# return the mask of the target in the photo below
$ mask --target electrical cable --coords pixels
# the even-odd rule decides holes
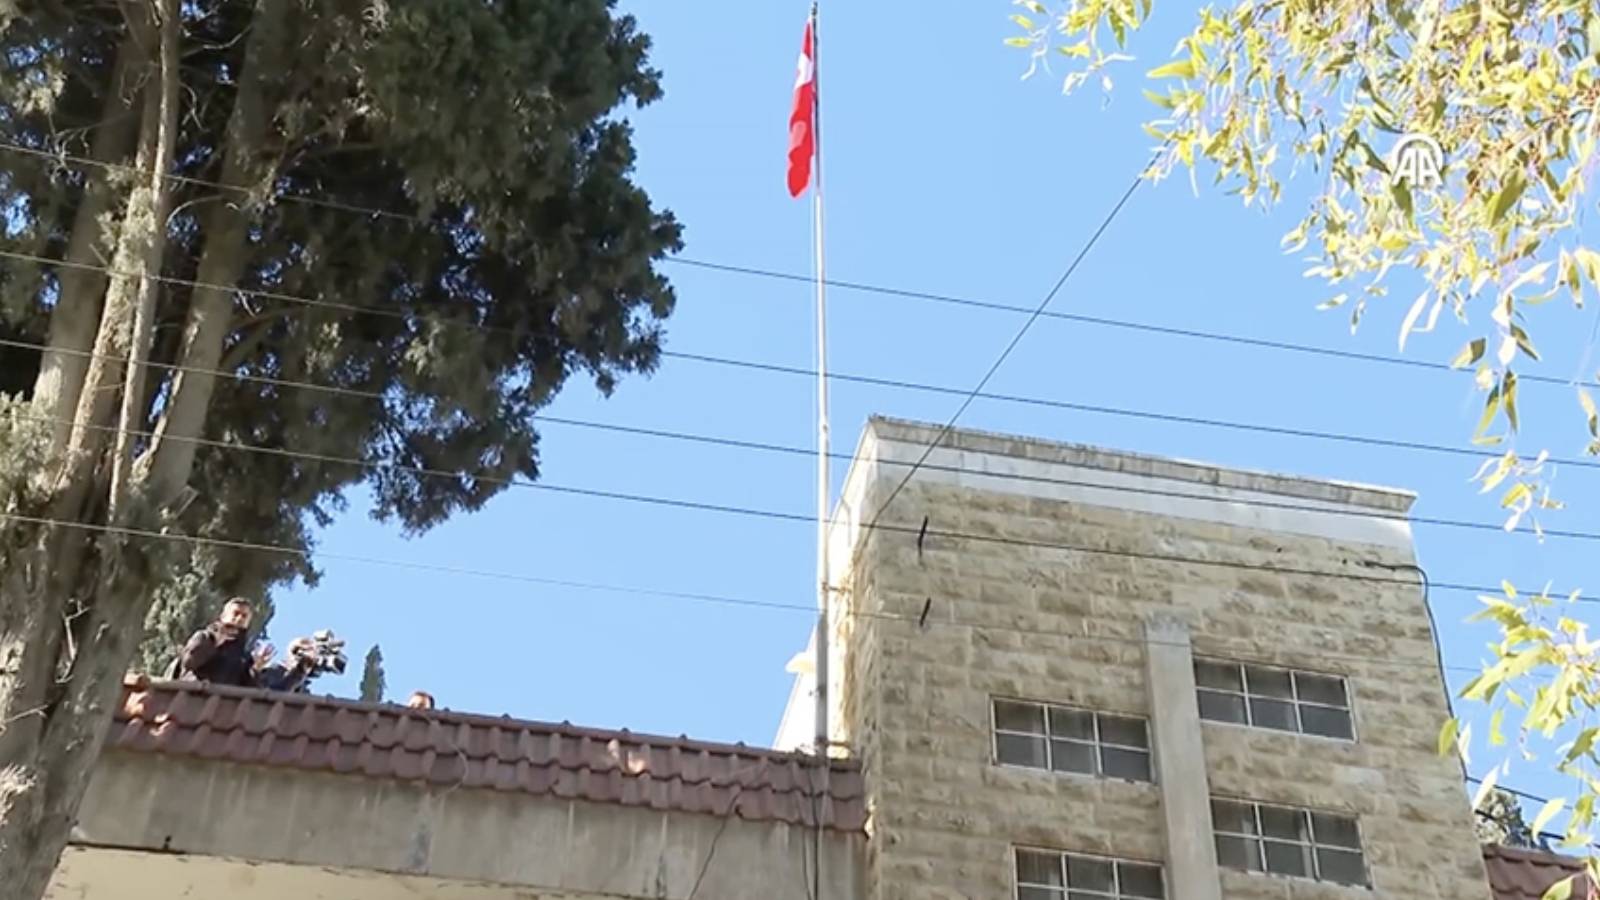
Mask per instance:
[[[1126,330],[1327,357],[1351,361],[1407,367],[1446,373],[1462,371],[1447,364],[1199,330],[1047,310],[1040,316],[1082,325]],[[831,288],[1021,315],[1031,313],[1026,307],[912,289],[828,278],[823,284]],[[664,263],[746,276],[814,285],[812,276],[752,266],[731,264],[680,256],[664,258]],[[419,216],[299,194],[273,195],[272,202],[292,202],[339,210],[367,217],[387,218],[422,225],[434,224]],[[114,170],[134,171],[133,167],[70,154],[47,151],[0,141],[0,150],[29,155],[54,161]],[[255,189],[200,178],[173,174],[165,177],[178,182],[235,192],[246,196],[256,194]],[[1571,380],[1535,374],[1520,375],[1521,382],[1571,387]]]
[[[302,460],[454,478],[470,477],[510,486],[562,494],[772,520],[816,524],[810,515],[680,498],[663,497],[561,485],[505,477],[452,472],[383,461],[366,460],[216,440],[168,435],[167,440]],[[1071,552],[1119,558],[1263,572],[1277,575],[1346,580],[1362,583],[1413,586],[1412,580],[1348,572],[1273,566],[1071,544],[1050,541],[880,524],[862,526],[863,530]],[[1435,588],[1483,594],[1499,592],[1500,588],[1452,583],[1435,583]],[[85,429],[150,437],[154,433],[146,430],[126,430],[104,425],[74,425]],[[46,524],[92,525],[51,519]],[[1579,597],[1579,601],[1600,603],[1600,598]]]
[[[1445,373],[1460,373],[1464,371],[1444,363],[1329,348],[1229,334],[1047,310],[1042,317],[1076,324],[1117,329],[1327,357],[1358,362],[1393,365]],[[1025,307],[935,293],[857,282],[830,279],[823,282],[829,287],[894,297],[927,301],[1021,315],[1031,313]],[[678,256],[668,258],[663,262],[719,272],[786,281],[812,283],[810,276],[756,267],[726,264]],[[1527,373],[1519,376],[1519,381],[1570,387],[1572,380]]]
[[[1073,402],[1044,398],[983,392],[898,379],[830,372],[827,377],[832,381],[964,397],[963,410],[977,399],[1086,413],[1313,440],[1318,440],[1483,459],[1482,450],[1412,441],[1248,423]],[[210,284],[182,278],[155,275],[150,278],[158,282],[276,300],[314,308],[326,308],[410,322],[413,316],[404,312],[336,301],[327,301],[270,291]],[[815,379],[815,372],[805,368],[663,349],[661,357]],[[121,277],[145,277],[142,273],[118,271],[105,266],[78,263],[0,249],[0,258],[93,271]],[[419,313],[433,323],[488,333],[516,334],[513,330],[448,318],[435,318]],[[1578,458],[1550,457],[1547,462],[1600,470],[1600,460]]]
[[[1143,167],[1056,281],[1024,322],[975,386],[965,396],[955,412],[875,512],[869,523],[869,530],[877,524],[889,507],[937,447],[948,435],[960,418],[980,394],[1081,264],[1144,181],[1151,167],[1149,163]]]
[[[316,557],[379,566],[530,584],[646,596],[654,596],[683,601],[816,615],[814,606],[704,593],[672,591],[552,578],[509,572],[318,550]],[[99,533],[310,558],[312,551],[280,545],[190,535],[182,533],[62,520],[0,511],[0,519]],[[998,623],[981,623],[950,619],[931,620],[928,625],[1125,644],[1132,646],[1188,646],[1190,644],[1129,637],[1105,632],[1056,630]],[[1423,668],[1437,671],[1436,661],[1411,661],[1382,656],[1317,651],[1297,652],[1297,658],[1334,662],[1354,662],[1401,668]],[[1255,648],[1225,646],[1220,642],[1206,642],[1207,652],[1225,654],[1244,663],[1280,664],[1261,656]],[[845,617],[917,624],[919,616],[860,610],[845,611]],[[1482,670],[1464,666],[1446,666],[1446,671],[1480,674]]]
[[[1123,485],[1014,472],[984,472],[960,466],[924,462],[923,470],[978,475],[987,478],[1188,500],[1220,502],[1255,507],[1503,533],[1503,527],[1492,523],[1388,513],[1382,511],[1320,506],[1244,497],[1228,497],[1172,491],[1134,485]],[[771,443],[538,414],[534,420],[548,424],[763,452],[814,457],[814,449]],[[381,392],[356,389],[172,364],[146,362],[141,364],[165,370],[197,373],[280,387],[297,388],[371,400],[386,399]],[[1600,541],[1600,533],[1557,529],[1540,529],[1544,537]],[[109,359],[126,364],[129,358],[80,350],[52,351],[74,356]],[[45,351],[45,344],[0,338],[0,346]],[[1194,484],[1193,479],[1162,473],[1146,473],[1140,477]],[[23,415],[18,417],[70,426],[71,420]],[[851,463],[855,456],[841,452],[830,452],[829,458]],[[913,463],[899,460],[878,460],[882,466],[908,467]]]

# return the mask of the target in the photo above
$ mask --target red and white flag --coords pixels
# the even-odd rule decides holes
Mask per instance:
[[[815,154],[816,96],[816,76],[814,46],[814,20],[808,20],[802,50],[797,63],[797,72],[790,123],[787,180],[790,197],[798,197],[805,191],[811,180],[812,160]]]

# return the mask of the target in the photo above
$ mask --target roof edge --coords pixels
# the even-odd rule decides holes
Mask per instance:
[[[567,722],[558,723],[437,709],[429,710],[406,709],[407,714],[431,718],[446,723],[498,727],[515,727],[558,734],[564,737],[626,742],[697,752],[762,757],[780,761],[812,762],[816,757],[805,753],[744,744],[697,740],[682,734],[676,737],[631,731],[580,726]],[[394,711],[401,704],[368,702],[322,695],[277,692],[261,688],[246,688],[198,682],[155,679],[139,672],[124,677],[123,687],[127,689],[254,699],[265,699],[294,706],[312,706],[361,712]],[[830,768],[841,771],[859,771],[859,760],[829,756]],[[127,714],[123,702],[118,702],[116,721],[127,721],[135,717]]]
[[[1162,474],[1167,477],[1229,489],[1274,494],[1393,513],[1407,513],[1418,497],[1415,492],[1398,488],[1248,469],[1042,438],[966,428],[949,428],[937,424],[872,414],[865,429],[881,442],[930,444],[937,439],[942,446],[986,454],[1141,475]]]

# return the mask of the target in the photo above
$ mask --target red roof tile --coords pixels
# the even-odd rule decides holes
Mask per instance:
[[[1546,851],[1520,849],[1490,844],[1482,847],[1491,889],[1496,900],[1540,900],[1549,886],[1571,875],[1581,874],[1570,896],[1575,900],[1592,900],[1599,896],[1586,877],[1581,876],[1584,863],[1579,859]]]
[[[126,681],[108,744],[123,751],[159,753],[452,786],[497,790],[666,810],[724,815],[732,811],[742,818],[813,825],[813,784],[822,780],[811,757],[773,750],[467,714],[183,682],[164,682],[132,677]],[[823,827],[848,831],[864,830],[866,816],[861,771],[853,761],[832,760],[826,795],[818,799]]]

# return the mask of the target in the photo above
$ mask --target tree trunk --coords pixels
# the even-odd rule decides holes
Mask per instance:
[[[154,503],[164,504],[175,499],[187,483],[213,394],[222,353],[234,316],[231,287],[238,281],[247,259],[247,240],[251,202],[245,197],[236,202],[214,204],[205,220],[205,244],[198,267],[197,282],[224,287],[194,289],[185,329],[184,342],[170,397],[139,467]],[[265,188],[273,170],[264,146],[272,120],[266,82],[280,75],[288,17],[293,4],[285,0],[260,0],[254,15],[238,89],[229,123],[221,180],[224,184]]]
[[[145,377],[153,332],[158,285],[154,277],[160,274],[165,249],[170,192],[167,182],[174,158],[179,98],[177,0],[161,0],[167,8],[158,14],[160,37],[159,91],[148,92],[146,105],[153,96],[158,121],[154,157],[148,177],[152,223],[139,266],[142,273],[134,300],[128,356],[111,467],[109,514],[115,524],[125,519],[131,489],[129,482],[136,433],[144,428]]]
[[[95,268],[103,265],[112,234],[106,223],[117,195],[109,170],[91,165],[85,173],[85,188],[76,211],[60,275],[60,296],[52,315],[48,342],[34,386],[34,409],[49,420],[50,439],[46,459],[58,460],[70,437],[69,419],[75,411],[90,361],[89,355],[97,332],[107,277]],[[127,156],[139,119],[135,109],[137,73],[145,61],[131,37],[123,40],[106,94],[101,122],[94,130],[89,158],[108,164],[117,164]]]
[[[50,496],[32,506],[42,508],[44,522],[10,530],[0,553],[0,691],[0,880],[8,900],[40,900],[67,842],[110,722],[110,713],[150,602],[154,563],[166,555],[146,538],[125,536],[115,527],[148,528],[158,523],[145,504],[116,502],[112,531],[100,524],[115,498],[106,496],[108,474],[118,470],[116,457],[107,466],[105,437],[122,379],[121,354],[131,354],[131,370],[141,369],[140,323],[148,331],[166,229],[165,214],[178,99],[179,0],[153,0],[125,5],[131,33],[153,58],[144,92],[137,176],[116,244],[112,269],[143,274],[111,278],[71,433]]]
[[[42,679],[23,684],[11,673],[0,677],[0,693],[13,711],[0,730],[0,757],[7,761],[0,773],[0,880],[8,900],[40,900],[69,838],[86,788],[109,727],[119,685],[137,640],[138,626],[150,596],[143,552],[131,544],[142,539],[108,538],[96,549],[94,536],[80,529],[46,526],[28,556],[51,563],[55,576],[31,585],[9,568],[0,589],[11,603],[28,600],[37,612],[32,635],[0,634],[0,646],[11,646],[16,638],[38,638],[40,643],[28,648],[29,662],[44,669]],[[70,597],[70,604],[53,603],[51,597]]]

